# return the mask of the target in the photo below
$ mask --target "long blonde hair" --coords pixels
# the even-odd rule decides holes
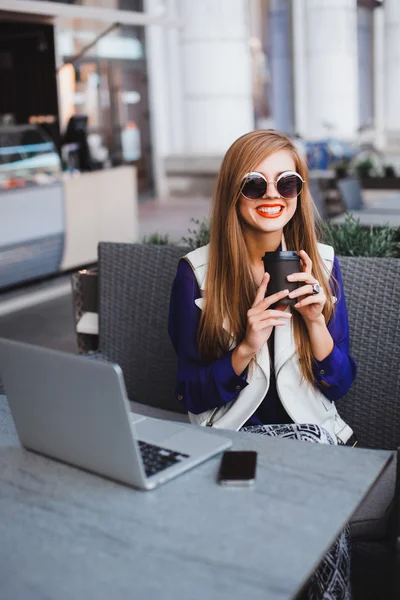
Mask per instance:
[[[313,262],[313,274],[322,286],[327,298],[323,313],[327,323],[333,311],[333,302],[326,269],[318,253],[316,229],[312,201],[308,188],[308,170],[306,164],[289,138],[279,132],[267,130],[248,133],[236,140],[226,153],[219,172],[212,210],[210,244],[204,309],[201,316],[198,337],[200,353],[203,360],[210,363],[230,350],[231,338],[223,327],[224,321],[238,344],[246,337],[247,313],[255,298],[256,286],[251,276],[250,261],[239,215],[239,202],[241,195],[241,183],[245,174],[254,170],[259,163],[267,157],[281,150],[288,150],[293,156],[297,171],[305,182],[294,215],[284,228],[284,235],[288,250],[305,250]],[[302,317],[293,309],[293,332],[303,378],[314,385],[313,360],[310,340]]]

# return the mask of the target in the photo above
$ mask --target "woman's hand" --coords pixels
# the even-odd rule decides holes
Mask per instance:
[[[326,296],[322,288],[320,292],[316,294],[313,293],[313,285],[318,283],[312,273],[312,261],[306,252],[302,250],[299,254],[301,259],[302,267],[302,272],[290,275],[286,278],[292,282],[296,281],[300,282],[304,282],[304,285],[289,293],[289,297],[299,299],[299,300],[294,306],[297,311],[301,314],[306,324],[314,323],[323,320],[322,312],[326,302]]]
[[[237,374],[241,374],[247,366],[252,358],[270,337],[273,327],[285,325],[292,315],[284,312],[286,306],[281,305],[274,309],[268,308],[272,305],[279,302],[289,294],[289,290],[284,290],[270,296],[265,297],[270,276],[266,272],[259,287],[254,301],[252,306],[247,313],[247,326],[245,338],[235,349],[232,355],[232,366]]]
[[[266,272],[259,287],[254,301],[252,306],[247,313],[247,324],[246,335],[243,344],[254,354],[260,349],[269,338],[272,332],[273,326],[281,326],[286,324],[287,320],[291,318],[291,314],[282,312],[287,308],[284,305],[278,306],[274,309],[268,308],[272,305],[277,303],[284,298],[288,296],[290,290],[284,290],[270,296],[265,297],[270,276]]]

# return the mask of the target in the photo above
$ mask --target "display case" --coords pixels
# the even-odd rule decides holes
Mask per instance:
[[[0,289],[29,280],[46,276],[58,272],[64,244],[64,198],[61,161],[54,143],[47,135],[44,130],[34,125],[20,125],[14,126],[0,127]]]
[[[109,241],[130,243],[138,240],[137,195],[136,168],[128,165],[84,173],[74,172],[62,172],[61,161],[52,140],[37,126],[0,127],[0,290],[64,271],[93,264],[97,261],[97,246],[100,241]]]
[[[62,164],[56,146],[44,129],[36,125],[0,126],[0,190],[7,190],[49,184],[59,181],[62,173]]]

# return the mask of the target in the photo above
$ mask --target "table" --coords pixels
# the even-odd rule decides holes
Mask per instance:
[[[53,598],[59,600],[101,599],[202,600],[267,599],[288,600],[296,596],[373,483],[388,465],[392,456],[390,452],[321,445],[233,432],[222,432],[233,440],[233,448],[255,450],[259,453],[256,485],[252,488],[225,488],[216,484],[219,456],[151,492],[137,491],[24,450],[20,447],[5,396],[0,396],[0,575],[2,600],[35,600]]]

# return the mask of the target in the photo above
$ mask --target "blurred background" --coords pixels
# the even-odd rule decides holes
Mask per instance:
[[[322,220],[340,224],[350,210],[368,225],[400,224],[400,0],[0,0],[0,335],[18,336],[18,325],[28,308],[69,293],[69,280],[61,275],[96,263],[99,240],[135,242],[156,233],[178,243],[191,226],[191,220],[207,218],[216,177],[224,152],[237,137],[253,129],[275,128],[290,135],[307,160],[310,170],[310,190]]]

